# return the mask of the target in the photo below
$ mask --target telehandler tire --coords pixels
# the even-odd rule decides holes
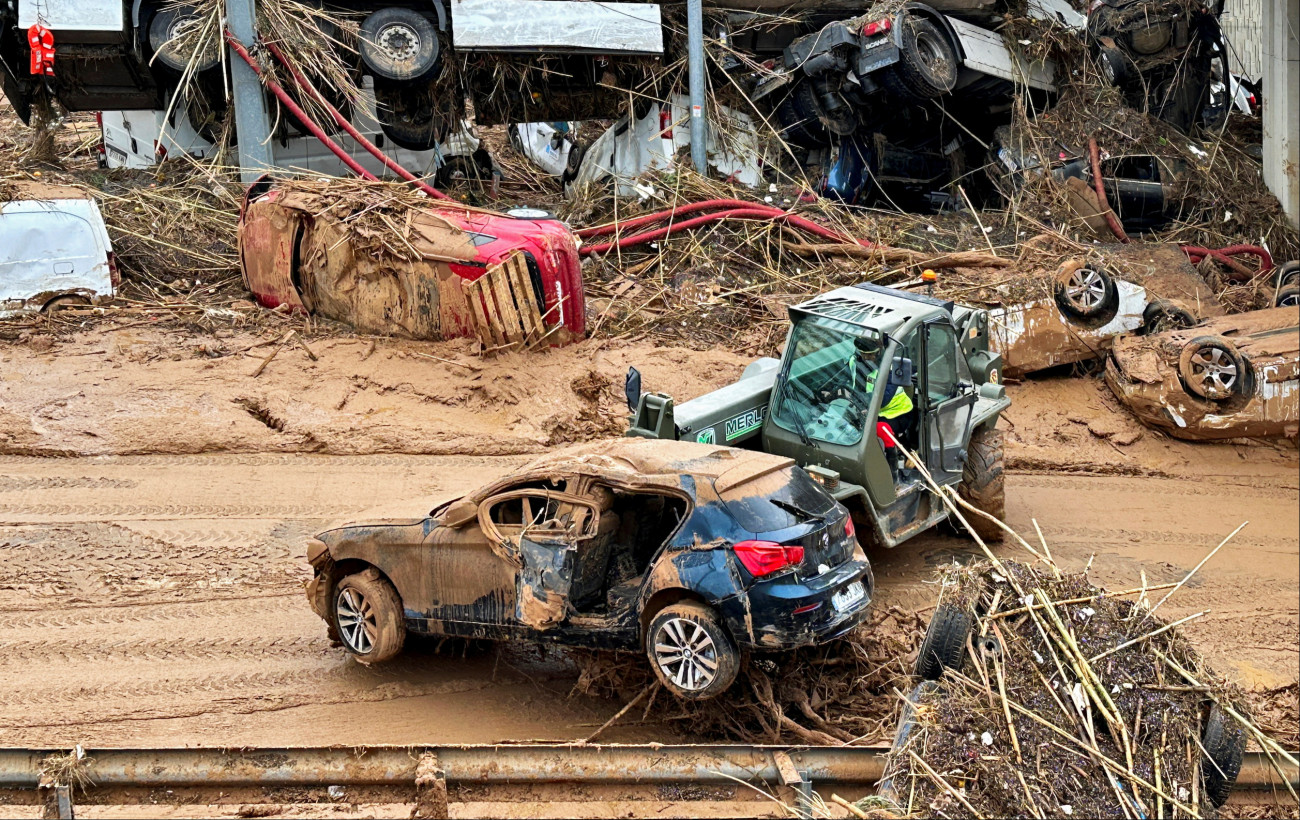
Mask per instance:
[[[1001,521],[1005,516],[1004,459],[1003,431],[990,427],[983,427],[972,435],[961,482],[957,488],[959,496],[973,506]],[[1005,531],[990,520],[965,510],[964,516],[976,534],[986,542],[1001,542],[1005,535]]]

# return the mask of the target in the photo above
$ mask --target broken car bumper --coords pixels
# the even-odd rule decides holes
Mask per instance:
[[[801,578],[794,573],[754,584],[747,592],[723,602],[721,608],[732,634],[742,644],[759,650],[785,650],[828,642],[847,634],[864,620],[874,593],[874,577],[869,563],[859,550],[855,558],[813,578]],[[860,595],[855,588],[859,583]]]

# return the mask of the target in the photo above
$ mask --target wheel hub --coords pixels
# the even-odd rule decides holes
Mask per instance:
[[[1229,393],[1236,383],[1238,375],[1236,366],[1222,349],[1210,348],[1196,353],[1191,359],[1193,374],[1197,377],[1208,392],[1221,395]]]
[[[369,601],[362,594],[351,588],[346,588],[339,594],[337,604],[337,617],[339,633],[348,648],[359,654],[367,654],[373,649],[376,624],[375,615]]]
[[[1071,301],[1080,307],[1087,310],[1094,309],[1101,304],[1104,298],[1105,290],[1102,278],[1097,271],[1087,268],[1081,268],[1072,274],[1066,288],[1067,294]]]
[[[705,688],[715,680],[719,666],[717,647],[705,629],[695,622],[681,618],[673,618],[663,623],[655,637],[654,646],[655,660],[665,677],[684,690],[695,691]]]
[[[420,39],[418,33],[412,28],[404,24],[393,24],[385,27],[379,34],[377,45],[390,57],[396,61],[406,61],[415,58],[420,48]]]

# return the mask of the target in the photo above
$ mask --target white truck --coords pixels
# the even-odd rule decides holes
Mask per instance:
[[[118,277],[109,236],[95,201],[79,189],[20,182],[16,187],[17,198],[0,204],[0,318],[26,313],[87,306],[112,299],[118,284]]]

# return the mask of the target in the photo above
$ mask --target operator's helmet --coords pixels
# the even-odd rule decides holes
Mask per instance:
[[[857,351],[862,355],[871,357],[878,356],[882,348],[882,341],[879,337],[865,335],[854,338],[854,345]]]

